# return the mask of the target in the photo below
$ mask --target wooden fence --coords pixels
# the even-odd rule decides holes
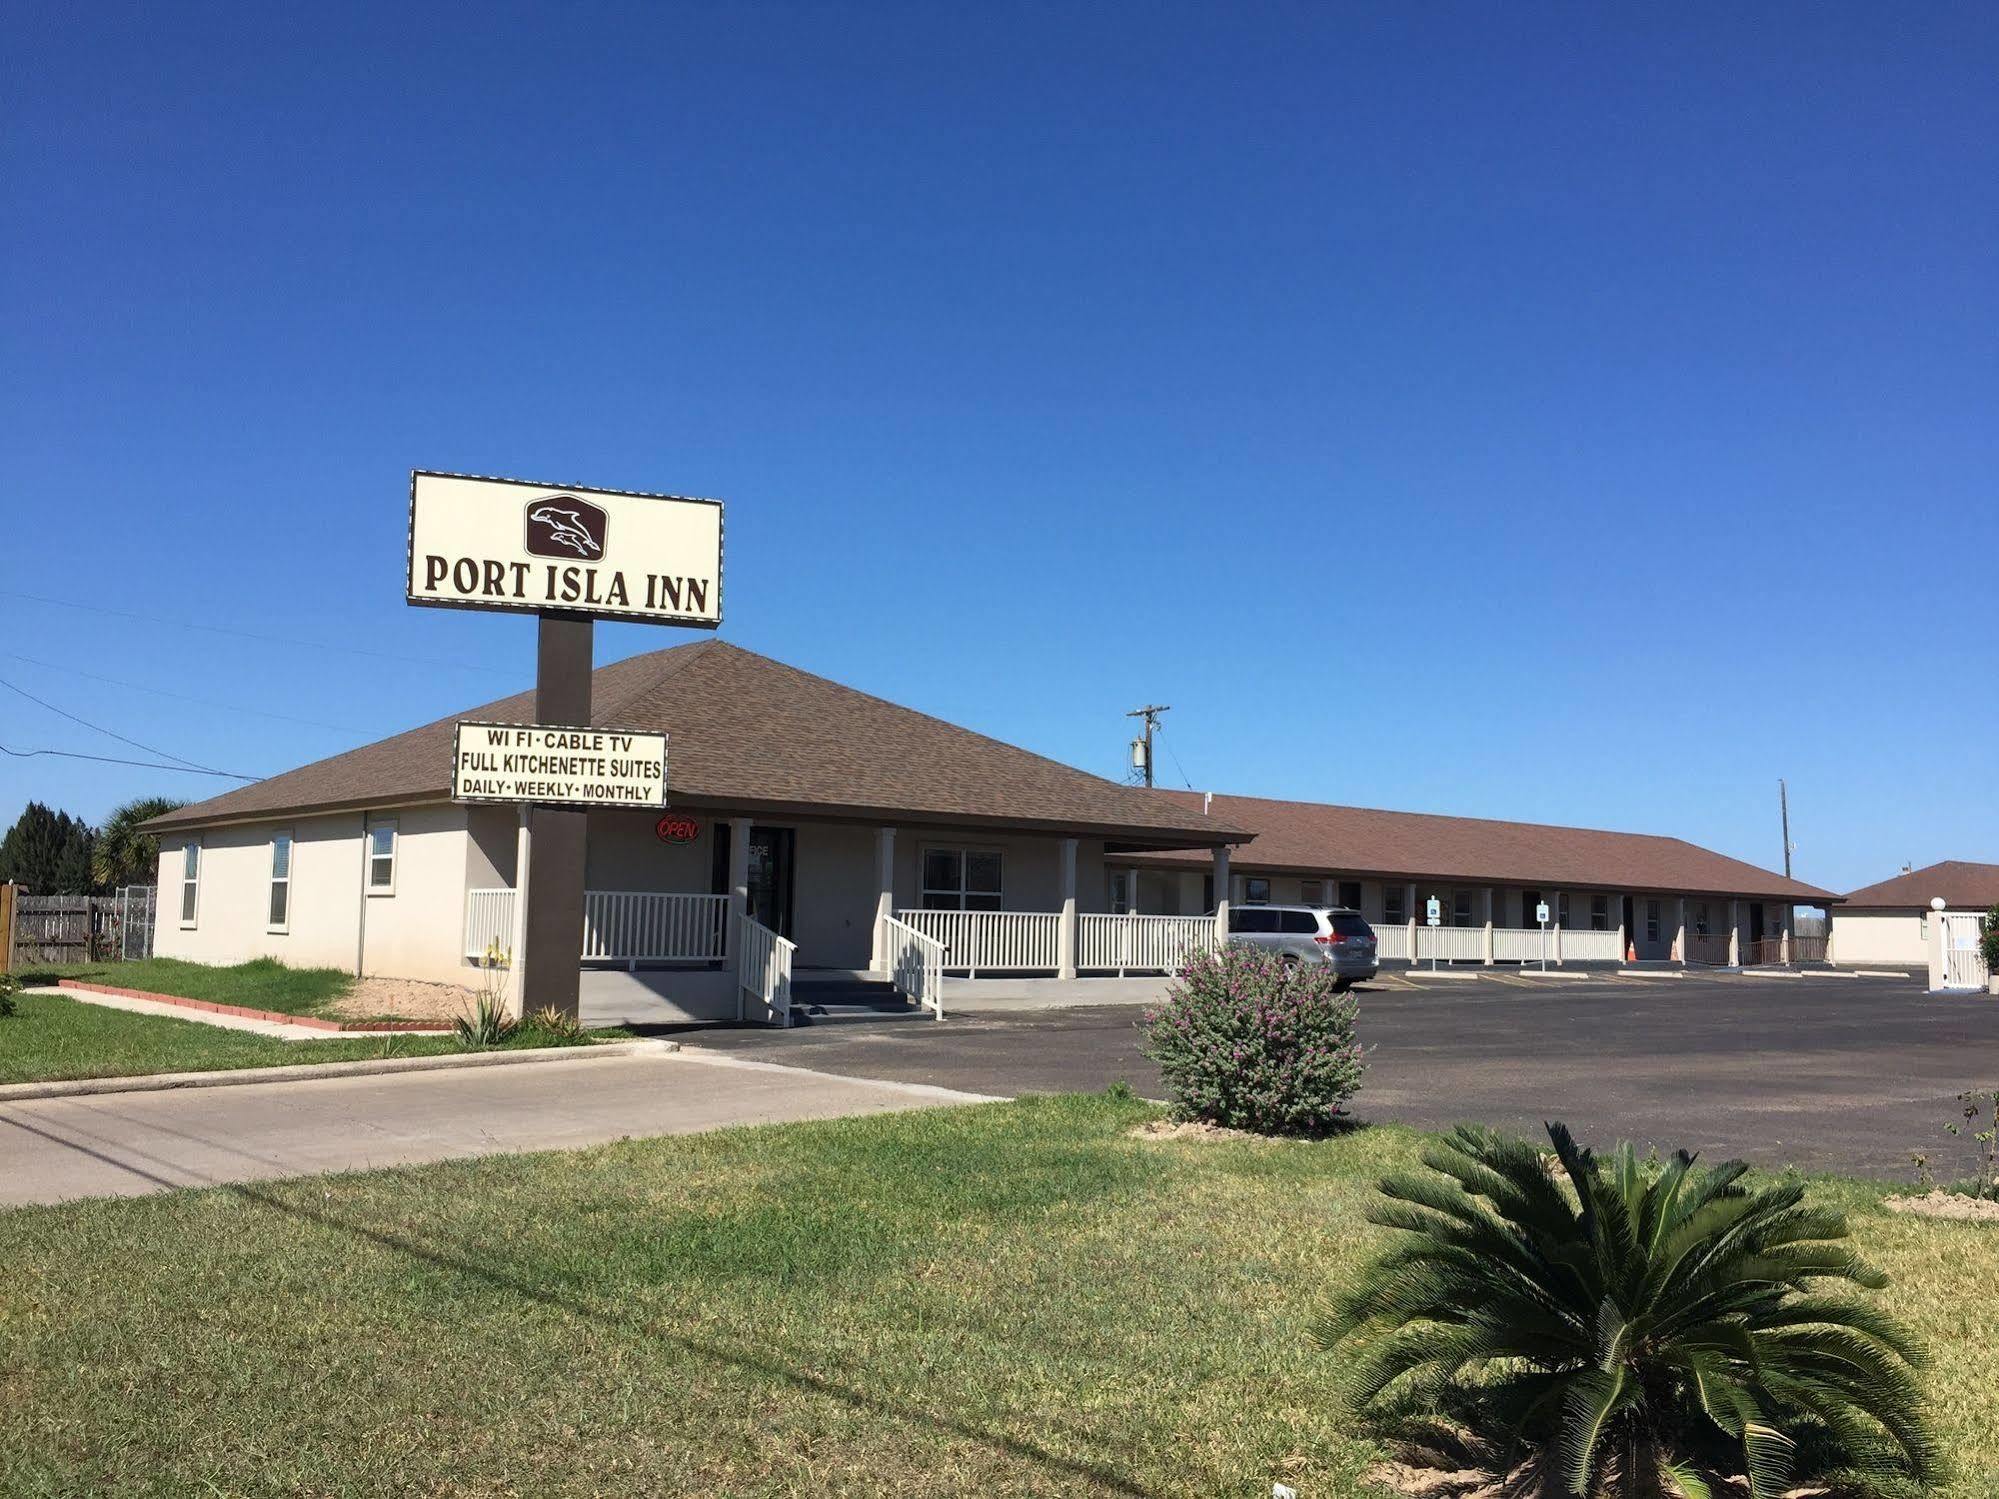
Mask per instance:
[[[155,886],[131,886],[103,896],[33,896],[14,890],[3,956],[8,972],[35,967],[139,959],[151,956],[156,897]]]

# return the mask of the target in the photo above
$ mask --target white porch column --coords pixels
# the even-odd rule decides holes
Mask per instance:
[[[1688,928],[1687,923],[1687,901],[1684,895],[1677,898],[1676,905],[1676,933],[1673,946],[1673,956],[1683,967],[1687,966],[1689,955],[1687,945]]]
[[[1562,928],[1559,921],[1551,923],[1551,955],[1554,962],[1558,967],[1563,965],[1562,950]]]
[[[510,943],[509,1000],[508,1013],[517,1020],[525,1017],[524,988],[521,978],[527,938],[528,882],[531,846],[531,820],[528,805],[519,807],[516,847],[515,896]]]
[[[1214,916],[1216,924],[1215,943],[1218,949],[1226,945],[1229,933],[1228,921],[1230,886],[1230,851],[1226,845],[1215,847],[1213,854],[1213,884],[1216,902]]]
[[[1780,920],[1780,962],[1786,966],[1790,964],[1792,957],[1792,930],[1794,907],[1786,904],[1782,909]]]
[[[726,968],[733,973],[741,974],[740,933],[740,920],[747,914],[749,846],[752,824],[749,818],[730,819],[730,844],[728,868],[728,910],[725,933]]]
[[[1740,901],[1732,898],[1729,903],[1729,939],[1728,960],[1731,967],[1740,966]]]
[[[1616,958],[1619,964],[1624,963],[1630,950],[1629,943],[1629,933],[1623,919],[1623,895],[1613,891],[1606,898],[1615,917],[1616,947]]]
[[[1059,850],[1061,904],[1058,925],[1058,979],[1073,980],[1077,973],[1077,862],[1078,840],[1074,838],[1060,839]]]
[[[1407,919],[1409,962],[1414,966],[1417,954],[1419,918],[1417,902],[1417,885],[1413,882],[1405,882],[1405,911]]]
[[[1488,966],[1493,965],[1495,952],[1494,933],[1495,892],[1493,887],[1485,887],[1482,892],[1484,925],[1483,944],[1483,963]]]
[[[877,900],[871,947],[871,971],[886,975],[889,965],[883,923],[893,915],[894,899],[893,881],[895,829],[890,826],[877,829],[875,859]]]

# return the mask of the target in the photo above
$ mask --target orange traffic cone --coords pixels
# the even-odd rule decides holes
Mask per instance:
[[[1626,962],[1635,964],[1638,959],[1635,947],[1635,940],[1627,942],[1627,949]]]

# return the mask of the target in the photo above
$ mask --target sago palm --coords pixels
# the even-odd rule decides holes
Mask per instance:
[[[1843,1243],[1848,1229],[1840,1214],[1808,1205],[1797,1181],[1750,1187],[1740,1161],[1702,1169],[1686,1154],[1648,1166],[1625,1144],[1605,1164],[1552,1123],[1555,1163],[1528,1142],[1461,1126],[1422,1153],[1431,1174],[1388,1177],[1369,1218],[1408,1235],[1365,1272],[1316,1331],[1322,1342],[1353,1354],[1349,1399],[1391,1433],[1443,1432],[1474,1449],[1521,1494],[1713,1497],[1747,1488],[1758,1499],[1807,1481],[1858,1494],[1920,1493],[1939,1468],[1913,1372],[1922,1354],[1894,1322],[1845,1287],[1879,1289],[1887,1280]]]

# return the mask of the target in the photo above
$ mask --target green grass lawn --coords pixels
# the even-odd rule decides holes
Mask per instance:
[[[266,1010],[291,1015],[326,1016],[326,1007],[352,989],[353,975],[334,968],[297,969],[267,957],[222,968],[166,958],[151,958],[136,961],[28,969],[19,976],[25,984],[52,984],[64,978],[170,996]]]
[[[1375,1449],[1338,1414],[1335,1365],[1304,1332],[1323,1295],[1387,1237],[1359,1219],[1370,1184],[1384,1168],[1410,1162],[1418,1135],[1379,1128],[1324,1142],[1149,1142],[1126,1133],[1152,1111],[1130,1101],[1070,1097],[639,1142],[593,1149],[0,1213],[0,1493],[54,1493],[1268,1495],[1274,1478],[1313,1496],[1353,1496]],[[1951,1499],[1999,1491],[1999,1231],[1887,1215],[1877,1186],[1829,1180],[1818,1192],[1854,1216],[1861,1245],[1897,1277],[1885,1303],[1931,1342],[1939,1427],[1958,1464]]]
[[[450,1036],[356,1035],[299,1041],[287,1041],[188,1020],[121,1011],[51,994],[21,994],[16,1015],[0,1019],[0,1084],[285,1065],[370,1058],[458,1053],[466,1049]],[[552,1045],[544,1032],[529,1030],[504,1044],[510,1047]],[[623,1030],[592,1030],[589,1040],[630,1039]]]

